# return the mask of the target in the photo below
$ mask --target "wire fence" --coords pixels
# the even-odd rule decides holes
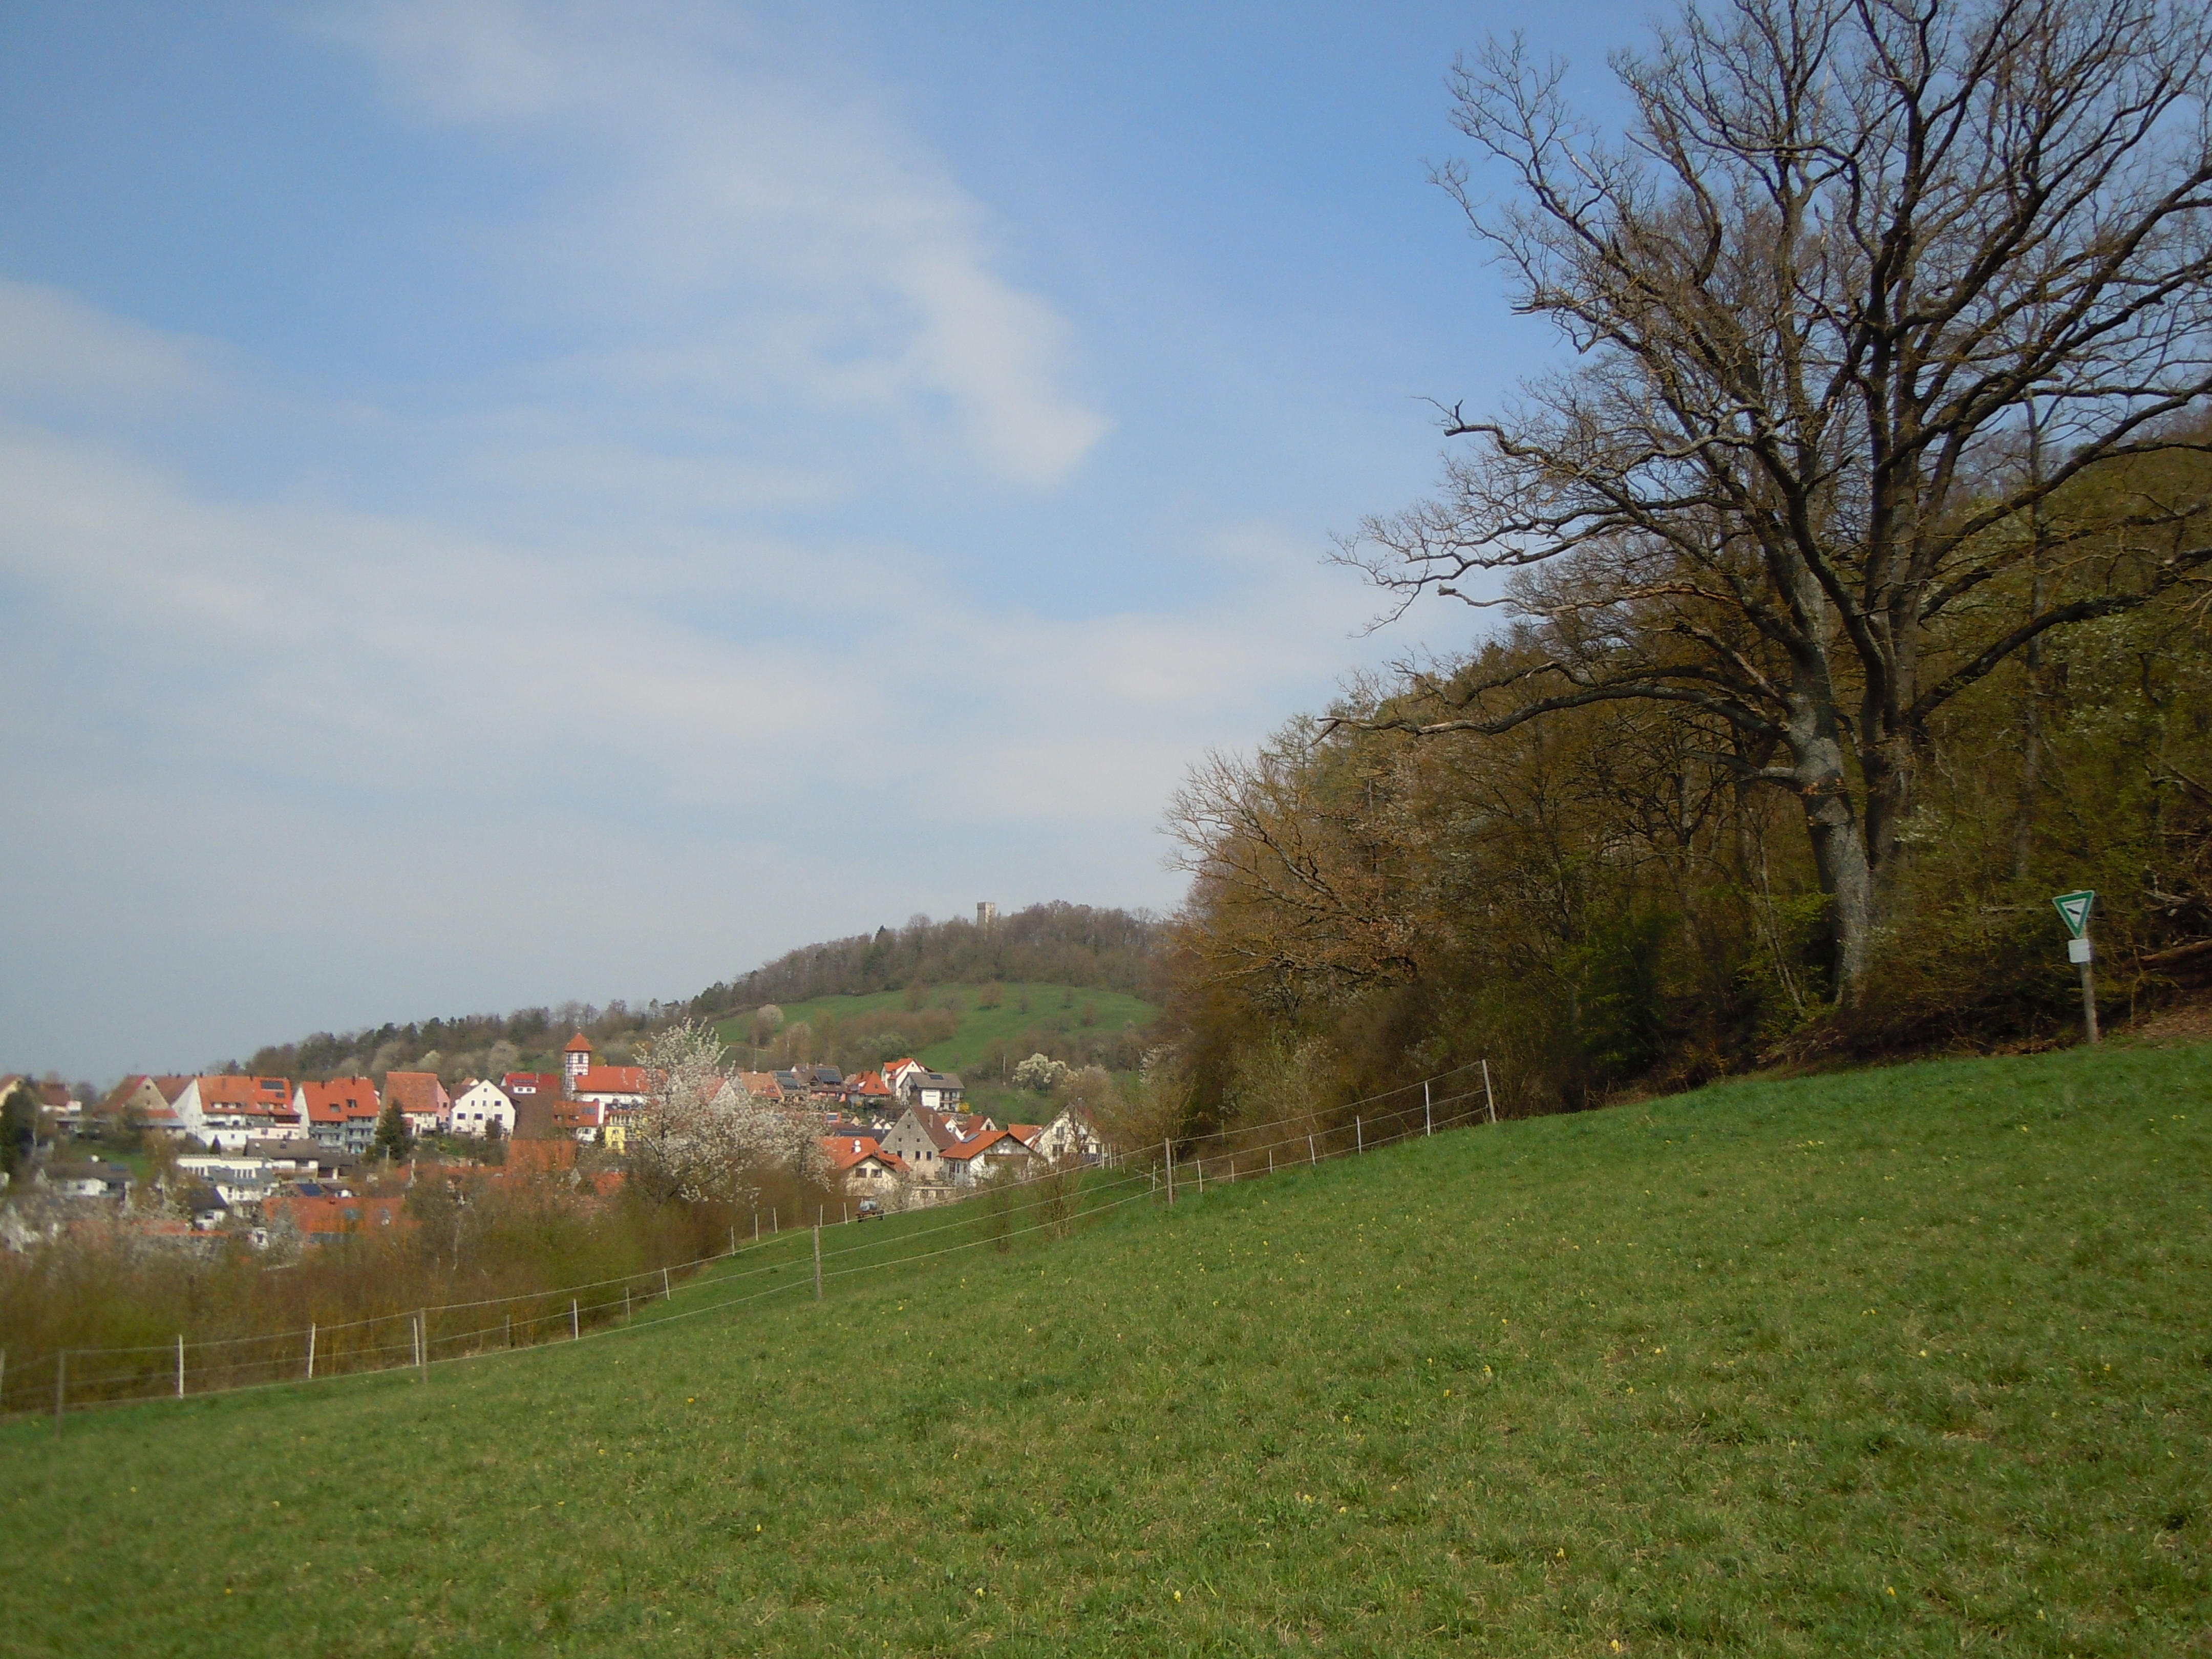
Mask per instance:
[[[1498,1119],[1486,1060],[1334,1109],[1259,1123],[1237,1126],[1103,1156],[1095,1164],[981,1185],[965,1202],[917,1212],[917,1222],[881,1237],[848,1212],[824,1248],[825,1211],[812,1227],[780,1229],[695,1260],[557,1289],[455,1303],[278,1332],[131,1346],[80,1348],[14,1359],[0,1349],[0,1417],[52,1411],[57,1435],[70,1413],[106,1407],[415,1370],[427,1382],[433,1367],[611,1335],[638,1325],[696,1317],[811,1286],[817,1299],[828,1280],[882,1272],[1041,1233],[1063,1237],[1084,1223],[1133,1203],[1200,1201],[1209,1182],[1218,1188]],[[697,1279],[703,1299],[672,1311],[678,1287]]]

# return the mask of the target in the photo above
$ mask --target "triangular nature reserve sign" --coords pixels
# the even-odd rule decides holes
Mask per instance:
[[[2083,890],[2056,896],[2052,900],[2071,936],[2077,939],[2085,937],[2089,916],[2095,896],[2094,890]]]

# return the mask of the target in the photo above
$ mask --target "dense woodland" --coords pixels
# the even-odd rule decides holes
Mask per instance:
[[[1340,550],[1398,611],[1440,600],[1475,606],[1470,648],[1364,681],[1251,757],[1213,757],[1190,775],[1170,815],[1194,885],[1170,948],[1171,1097],[1189,1124],[1231,1126],[1488,1055],[1519,1111],[1557,1109],[1795,1059],[2073,1039],[2081,1005],[2051,894],[2094,888],[2098,990],[2110,1016],[2203,986],[2212,971],[2212,151],[2201,99],[2209,48],[2202,17],[2153,3],[1790,7],[1741,1],[1669,27],[1653,52],[1617,60],[1631,131],[1610,137],[1565,102],[1560,76],[1506,43],[1458,68],[1455,117],[1504,195],[1486,198],[1456,166],[1439,175],[1528,313],[1553,322],[1572,354],[1496,416],[1447,410],[1444,478],[1434,498],[1367,523]]]
[[[699,999],[703,1012],[732,1012],[836,994],[857,994],[910,986],[1021,981],[1103,988],[1145,995],[1152,982],[1163,925],[1146,913],[1056,902],[1035,905],[1000,917],[986,929],[963,917],[937,922],[919,915],[897,931],[889,927],[794,951],[729,983],[712,988]]]

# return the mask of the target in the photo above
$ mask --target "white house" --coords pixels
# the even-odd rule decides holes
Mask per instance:
[[[964,1086],[959,1077],[925,1070],[907,1075],[906,1085],[914,1103],[927,1110],[950,1113],[957,1107],[963,1097]]]
[[[1034,1152],[1007,1131],[993,1129],[975,1133],[943,1150],[941,1156],[947,1177],[953,1185],[965,1187],[981,1184],[1002,1170],[1024,1171],[1035,1164]]]
[[[275,1164],[267,1158],[216,1153],[181,1155],[176,1161],[179,1171],[198,1179],[214,1190],[228,1206],[260,1203],[276,1184]]]
[[[94,1160],[86,1163],[51,1164],[38,1169],[36,1181],[60,1196],[78,1198],[127,1200],[133,1183],[130,1167]]]
[[[513,1102],[499,1086],[486,1079],[473,1083],[451,1102],[451,1130],[454,1135],[478,1138],[513,1139],[515,1124],[515,1110]]]
[[[190,1079],[174,1103],[179,1128],[213,1150],[238,1151],[250,1139],[305,1137],[307,1131],[293,1105],[293,1093],[288,1079],[221,1075],[200,1075]]]
[[[1103,1154],[1105,1146],[1089,1115],[1079,1106],[1069,1106],[1040,1132],[1030,1144],[1041,1158],[1054,1164],[1076,1160],[1094,1161]]]

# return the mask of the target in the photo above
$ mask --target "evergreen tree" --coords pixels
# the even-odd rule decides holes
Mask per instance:
[[[410,1147],[410,1139],[404,1119],[396,1099],[387,1099],[379,1117],[371,1147],[373,1154],[396,1161],[405,1157]]]

